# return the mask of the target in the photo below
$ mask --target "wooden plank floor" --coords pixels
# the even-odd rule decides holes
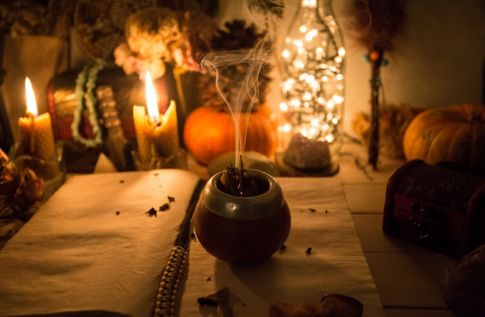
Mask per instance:
[[[452,317],[441,296],[440,286],[447,268],[453,266],[456,261],[397,238],[386,236],[382,230],[383,209],[387,179],[397,167],[404,163],[399,160],[386,160],[384,157],[379,165],[379,172],[372,171],[368,168],[364,171],[357,166],[355,160],[365,162],[365,154],[361,148],[354,146],[348,146],[343,148],[346,154],[341,159],[341,169],[338,176],[342,182],[347,202],[351,211],[356,231],[358,235],[381,299],[387,317]]]

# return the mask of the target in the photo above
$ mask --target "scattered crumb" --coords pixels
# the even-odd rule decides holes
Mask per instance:
[[[119,183],[123,184],[125,181],[126,180],[119,180]]]
[[[116,211],[115,213],[116,215],[120,215],[120,211]]]
[[[308,255],[311,255],[312,253],[312,247],[310,247],[308,248],[307,249],[305,253]]]
[[[212,281],[212,278],[210,276],[206,278],[206,280],[207,282]]]
[[[167,196],[169,203],[175,202],[175,198],[171,196]]]
[[[159,211],[162,212],[166,211],[170,209],[170,207],[169,203],[164,203],[163,205],[159,206]]]
[[[153,175],[156,176],[158,176],[158,173],[154,173]]]
[[[315,212],[316,212],[316,209],[312,208],[307,208],[310,210],[308,211]]]
[[[326,208],[325,211],[326,215],[328,212],[328,210]]]
[[[282,252],[286,250],[287,248],[287,246],[285,245],[281,245],[280,248],[280,252]]]
[[[153,216],[157,216],[157,210],[155,208],[151,207],[146,213],[151,217]]]
[[[247,306],[243,301],[241,304],[243,307],[247,307]]]

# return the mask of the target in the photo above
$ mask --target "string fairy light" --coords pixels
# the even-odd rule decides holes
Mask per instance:
[[[299,9],[286,37],[281,51],[282,63],[282,82],[281,89],[283,100],[280,104],[280,109],[287,120],[277,130],[285,132],[300,133],[306,137],[332,143],[338,139],[339,129],[342,119],[344,100],[344,78],[343,71],[346,52],[343,46],[343,41],[333,14],[329,0],[307,0],[301,0]]]

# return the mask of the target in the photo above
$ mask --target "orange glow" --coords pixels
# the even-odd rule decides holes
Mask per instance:
[[[26,112],[36,116],[38,115],[38,109],[35,96],[30,79],[27,76],[25,79],[25,88],[26,96],[27,108]]]
[[[147,72],[146,75],[145,79],[146,85],[146,102],[148,113],[148,115],[150,119],[150,121],[155,123],[159,122],[159,113],[158,106],[157,97],[154,86],[152,80],[150,72]]]

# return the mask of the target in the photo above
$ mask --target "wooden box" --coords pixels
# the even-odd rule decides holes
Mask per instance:
[[[383,229],[386,234],[394,235],[455,258],[459,258],[468,252],[485,243],[485,178],[460,170],[449,164],[429,165],[420,160],[414,160],[407,163],[394,172],[388,182],[384,210]]]

